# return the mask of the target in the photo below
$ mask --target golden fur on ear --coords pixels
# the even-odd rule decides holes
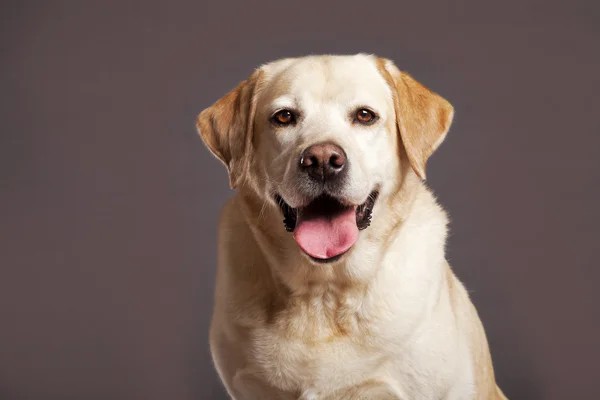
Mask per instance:
[[[242,183],[245,178],[250,165],[253,130],[253,123],[256,105],[256,89],[261,76],[261,71],[257,70],[246,80],[240,83],[236,88],[220,99],[214,104],[200,113],[196,120],[197,130],[208,149],[220,160],[224,163],[228,170],[231,188],[234,189]]]
[[[399,70],[389,59],[379,59],[378,66],[393,91],[396,116],[399,133],[411,166],[415,173],[422,179],[426,179],[426,163],[428,159],[444,139],[450,127],[454,114],[454,109],[448,101],[419,83],[408,74]]]

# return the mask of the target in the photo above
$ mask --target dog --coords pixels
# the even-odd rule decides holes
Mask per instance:
[[[261,399],[338,400],[361,399],[507,399],[496,383],[485,330],[465,289],[444,258],[448,217],[424,182],[427,160],[446,137],[454,116],[454,106],[387,59],[368,54],[347,55],[315,55],[277,60],[260,66],[246,80],[196,117],[196,128],[205,145],[227,168],[230,187],[237,192],[222,209],[218,237],[218,260],[214,305],[209,338],[213,364],[230,397],[237,400]]]

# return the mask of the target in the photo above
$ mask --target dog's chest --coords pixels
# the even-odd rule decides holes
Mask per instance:
[[[252,334],[251,362],[269,384],[285,391],[342,387],[360,382],[373,376],[386,359],[385,345],[372,336],[373,323],[365,312],[350,303],[343,306],[332,306],[325,301],[312,299],[314,301],[300,303],[281,313],[273,323],[258,329]]]

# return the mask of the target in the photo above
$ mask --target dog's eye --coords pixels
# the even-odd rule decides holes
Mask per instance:
[[[362,124],[369,124],[373,123],[376,119],[376,117],[375,113],[367,109],[362,108],[356,111],[355,118],[356,121]]]
[[[273,115],[272,119],[276,124],[281,125],[288,125],[293,124],[296,120],[295,114],[290,110],[285,109],[279,111]]]

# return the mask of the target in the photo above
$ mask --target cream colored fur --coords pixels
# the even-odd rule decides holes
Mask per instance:
[[[247,80],[197,117],[198,130],[206,145],[228,168],[231,186],[238,191],[222,212],[219,233],[218,264],[210,342],[215,367],[230,396],[237,400],[299,399],[304,400],[384,399],[505,399],[496,384],[484,329],[467,293],[450,268],[444,256],[447,216],[423,182],[426,160],[445,138],[453,117],[453,108],[448,102],[396,68],[391,61],[363,54],[353,56],[315,56],[280,60],[260,67]],[[351,203],[362,204],[375,186],[380,191],[370,228],[361,231],[357,244],[339,261],[330,265],[310,262],[284,227],[282,213],[273,199],[276,192],[293,208],[307,203],[297,188],[298,171],[294,166],[302,149],[321,141],[334,141],[344,149],[352,165],[349,181],[340,194]],[[282,107],[299,109],[303,117],[293,127],[275,128],[269,122],[270,114]],[[373,126],[355,126],[347,116],[357,106],[370,106],[381,116]]]

